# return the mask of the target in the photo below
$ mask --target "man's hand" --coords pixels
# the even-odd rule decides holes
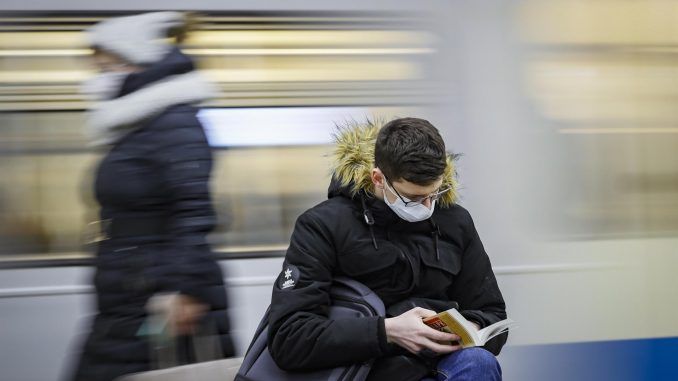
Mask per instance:
[[[394,343],[406,349],[412,353],[416,354],[425,349],[433,351],[440,354],[450,353],[460,349],[460,344],[452,345],[451,342],[456,342],[460,339],[458,335],[439,331],[430,327],[423,323],[422,319],[436,314],[435,312],[417,307],[406,312],[399,316],[385,319],[385,327],[387,339],[389,343]]]

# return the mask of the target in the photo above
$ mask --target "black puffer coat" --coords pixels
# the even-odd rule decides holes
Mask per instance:
[[[130,75],[126,80],[112,112],[124,113],[135,108],[137,104],[126,105],[126,99],[148,88],[148,107],[127,118],[137,119],[134,126],[114,144],[98,168],[95,187],[97,199],[101,205],[101,218],[106,224],[110,238],[100,243],[97,252],[95,282],[98,311],[76,372],[75,380],[109,380],[124,374],[149,369],[149,344],[137,334],[146,316],[145,305],[149,297],[157,293],[178,292],[192,296],[209,305],[211,309],[206,319],[213,327],[215,323],[226,357],[234,354],[227,313],[227,298],[222,273],[206,241],[206,234],[213,228],[215,221],[208,188],[212,163],[211,152],[202,127],[196,116],[197,109],[189,104],[201,97],[186,97],[180,92],[189,92],[180,81],[193,70],[192,61],[175,49],[163,60],[141,72]],[[153,96],[154,86],[164,86],[161,90],[167,97]],[[177,95],[167,94],[175,90]]]
[[[506,318],[505,305],[490,264],[471,217],[467,210],[453,202],[454,192],[437,205],[431,219],[414,223],[403,221],[382,201],[369,194],[369,173],[375,130],[359,129],[339,136],[339,151],[338,160],[335,177],[329,189],[329,199],[307,211],[298,218],[285,259],[282,272],[273,287],[268,348],[279,367],[290,370],[309,370],[363,362],[369,359],[393,355],[393,349],[386,341],[383,318],[356,318],[331,321],[327,319],[328,289],[334,276],[349,276],[367,285],[392,309],[399,303],[441,311],[455,306],[455,301],[462,315],[484,327]],[[507,334],[502,334],[486,343],[486,348],[497,355],[507,339]],[[346,141],[348,134],[365,138],[368,143]],[[450,169],[444,183],[455,184]],[[369,148],[360,153],[360,146]]]

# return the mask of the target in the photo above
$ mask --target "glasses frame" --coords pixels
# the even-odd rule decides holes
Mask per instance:
[[[406,207],[418,205],[422,205],[428,198],[432,202],[436,201],[442,197],[442,195],[446,193],[452,189],[451,185],[442,190],[439,190],[427,196],[422,197],[420,200],[411,200],[399,194],[391,182],[384,176],[385,183],[391,192],[395,194],[404,204]]]

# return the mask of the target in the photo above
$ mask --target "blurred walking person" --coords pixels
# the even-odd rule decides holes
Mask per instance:
[[[98,167],[94,186],[96,197],[101,206],[100,221],[102,239],[97,248],[95,284],[98,310],[73,376],[73,380],[111,380],[122,375],[147,370],[151,367],[149,342],[144,334],[148,300],[155,295],[173,295],[169,300],[168,331],[187,347],[190,340],[184,340],[202,324],[208,323],[215,327],[224,355],[231,356],[234,351],[229,329],[226,294],[221,271],[205,238],[216,222],[208,187],[212,163],[211,152],[202,127],[196,116],[198,110],[195,105],[216,95],[215,87],[196,72],[193,62],[175,46],[185,37],[186,23],[184,15],[176,12],[158,12],[108,19],[90,28],[88,36],[100,74],[83,85],[84,92],[97,99],[88,117],[87,130],[94,144],[108,146],[109,150]],[[183,351],[182,362],[190,362],[190,350]]]

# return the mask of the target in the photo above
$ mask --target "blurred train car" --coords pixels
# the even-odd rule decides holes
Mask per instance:
[[[193,2],[198,22],[184,48],[223,91],[201,114],[216,156],[212,191],[221,222],[211,238],[227,277],[239,347],[242,353],[267,305],[296,216],[325,197],[331,168],[331,133],[344,120],[412,115],[427,118],[440,128],[450,151],[464,153],[459,162],[463,205],[471,211],[495,269],[512,318],[520,323],[500,357],[506,380],[673,379],[666,359],[678,354],[678,308],[672,303],[678,265],[678,118],[674,104],[678,87],[678,33],[673,26],[678,6],[668,1],[620,1],[362,2],[353,0],[342,2],[290,2],[285,6],[272,1]],[[91,250],[86,241],[97,212],[90,188],[92,169],[102,153],[88,147],[81,129],[87,104],[78,91],[79,83],[92,74],[82,30],[105,17],[150,10],[128,0],[98,8],[84,1],[47,9],[8,0],[0,17],[0,372],[1,380],[56,380],[70,359],[92,309]],[[185,9],[187,5],[169,0],[161,9]]]

